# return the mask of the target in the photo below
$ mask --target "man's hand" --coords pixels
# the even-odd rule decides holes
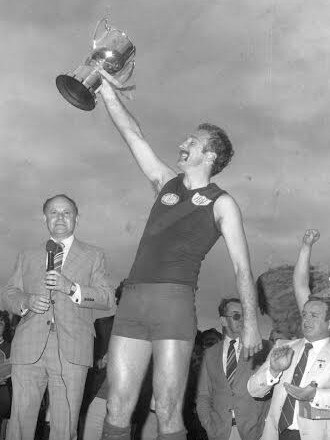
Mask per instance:
[[[55,270],[51,270],[51,271],[46,272],[45,281],[45,285],[47,289],[55,291],[59,291],[63,293],[69,295],[72,284],[72,281],[60,273]]]
[[[311,382],[310,384],[305,387],[301,387],[286,383],[283,384],[288,394],[290,395],[297,400],[302,401],[312,401],[316,393],[316,389],[317,387],[315,382]]]
[[[107,366],[108,358],[108,354],[107,352],[104,356],[96,361],[96,365],[98,369],[102,369],[106,367]]]
[[[316,229],[307,229],[305,232],[303,239],[303,244],[308,245],[306,246],[311,246],[319,240],[320,236],[320,234],[318,230]]]
[[[44,296],[34,294],[30,294],[25,300],[22,305],[22,309],[27,309],[35,313],[42,314],[46,312],[49,309],[50,305],[50,299]]]
[[[291,365],[292,357],[294,353],[293,349],[289,346],[285,345],[286,346],[276,347],[272,350],[270,357],[270,371],[273,377],[277,377],[281,372],[285,370]]]
[[[99,72],[101,75],[103,79],[103,86],[105,82],[110,84],[119,89],[123,88],[123,85],[129,80],[133,73],[135,65],[134,61],[130,61],[120,71],[113,75],[111,75],[106,71],[104,69],[100,69]]]
[[[243,353],[244,359],[247,359],[262,349],[262,341],[261,337],[257,323],[252,324],[244,324],[241,337],[243,345]]]

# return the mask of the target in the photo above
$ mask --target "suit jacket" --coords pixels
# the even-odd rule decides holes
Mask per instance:
[[[293,359],[289,368],[283,372],[279,382],[274,386],[272,399],[262,438],[264,440],[278,440],[278,424],[282,408],[287,395],[283,383],[286,382],[291,383],[294,371],[299,359],[305,343],[305,339],[298,339],[293,341],[277,341],[276,346],[285,345],[290,345],[294,351]],[[316,360],[307,372],[306,383],[313,381],[317,382],[318,386],[316,394],[312,406],[321,409],[330,409],[330,341],[321,351],[318,355]],[[300,434],[302,440],[330,440],[330,420],[314,420],[305,418],[298,416],[298,422]],[[270,365],[269,355],[265,363],[249,380],[248,385],[248,389],[252,396],[261,397],[268,393],[272,386],[267,386],[266,373]]]
[[[47,342],[52,314],[53,307],[60,348],[67,360],[72,363],[91,367],[93,363],[93,343],[95,333],[93,323],[93,309],[108,309],[114,305],[114,298],[113,289],[110,285],[105,262],[104,252],[100,249],[74,239],[62,269],[62,273],[81,287],[81,305],[74,303],[69,296],[61,292],[52,291],[51,295],[53,303],[48,311],[42,314],[38,314],[30,311],[21,319],[16,329],[11,351],[11,363],[16,364],[28,364],[36,362],[40,357]],[[46,266],[46,252],[44,243],[38,248],[20,253],[13,274],[2,292],[3,301],[6,309],[14,314],[21,314],[21,306],[24,298],[30,294],[37,294],[49,297],[49,290],[45,289],[44,281]]]
[[[199,380],[197,396],[197,410],[201,423],[207,432],[209,439],[228,440],[230,436],[232,425],[232,410],[234,410],[237,427],[242,440],[256,440],[260,438],[262,433],[265,418],[269,405],[269,399],[255,399],[250,396],[247,390],[247,381],[253,373],[265,360],[269,351],[269,345],[267,341],[263,341],[263,350],[259,353],[248,360],[244,360],[242,350],[239,358],[236,371],[233,382],[232,387],[229,384],[223,368],[223,341],[221,341],[205,351]]]

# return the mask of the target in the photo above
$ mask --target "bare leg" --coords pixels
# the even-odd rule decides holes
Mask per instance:
[[[120,428],[124,428],[130,425],[130,419],[138,398],[140,389],[151,355],[152,346],[150,341],[129,338],[118,336],[112,336],[110,342],[108,359],[107,374],[110,388],[107,406],[107,412],[106,421],[110,424]]]
[[[191,355],[194,341],[170,340],[159,340],[153,342],[154,371],[153,384],[153,390],[155,401],[155,406],[161,435],[175,434],[180,432],[184,432],[184,427],[182,413],[183,400],[185,391]]]

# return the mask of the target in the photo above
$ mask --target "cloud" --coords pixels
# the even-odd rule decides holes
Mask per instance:
[[[0,271],[0,280],[7,278],[18,250],[47,234],[41,225],[40,207],[44,198],[58,192],[67,192],[78,201],[82,215],[78,232],[80,237],[105,247],[110,257],[114,277],[119,280],[127,274],[153,200],[152,191],[105,112],[101,101],[92,113],[79,111],[63,100],[55,86],[55,77],[77,67],[87,56],[96,21],[109,9],[113,25],[125,30],[137,47],[135,79],[137,87],[135,101],[124,103],[138,118],[149,142],[166,162],[173,165],[177,159],[177,144],[201,121],[211,121],[225,127],[237,151],[232,163],[215,181],[237,199],[243,212],[255,273],[260,273],[269,265],[295,258],[300,237],[307,225],[321,228],[322,238],[316,252],[316,259],[327,260],[327,249],[330,188],[328,130],[329,122],[328,85],[330,33],[327,20],[330,10],[329,3],[319,0],[302,5],[298,0],[284,3],[270,0],[255,1],[173,0],[120,0],[93,2],[70,0],[51,2],[28,0],[20,4],[11,1],[0,7],[0,50],[2,54],[0,120],[0,180],[2,187],[0,219],[0,236],[3,250],[7,257]],[[201,312],[208,319],[213,301],[235,288],[231,265],[225,246],[219,244],[212,250],[203,267],[200,285],[207,308]]]

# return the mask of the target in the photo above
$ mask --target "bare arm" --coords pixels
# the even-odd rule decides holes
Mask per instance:
[[[313,244],[318,241],[320,235],[318,230],[314,229],[308,229],[305,233],[303,239],[301,247],[296,264],[294,270],[293,280],[294,288],[295,295],[299,310],[301,312],[305,303],[308,299],[309,295],[311,294],[309,286],[309,277],[310,261],[312,249]]]
[[[153,185],[158,191],[163,187],[166,182],[177,175],[173,170],[160,160],[146,141],[136,120],[129,112],[123,104],[110,84],[104,78],[101,94],[107,110],[111,118],[119,132],[129,147],[140,168]]]
[[[240,210],[233,198],[228,195],[223,195],[215,202],[214,209],[215,218],[220,227],[228,249],[232,261],[236,279],[237,289],[241,300],[244,317],[244,324],[242,338],[244,349],[244,358],[250,356],[262,349],[262,342],[258,326],[257,315],[257,297],[255,285],[251,270],[249,253]]]

